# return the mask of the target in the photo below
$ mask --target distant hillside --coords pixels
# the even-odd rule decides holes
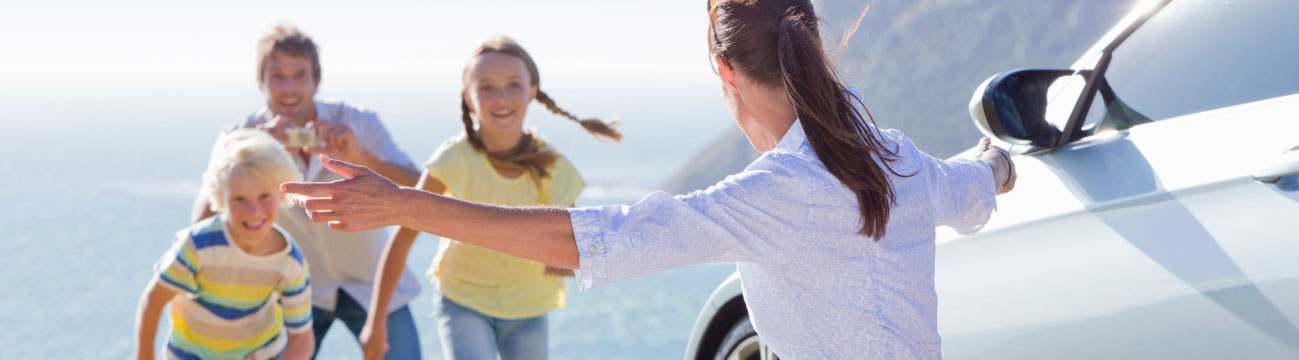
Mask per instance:
[[[719,181],[727,176],[738,172],[760,155],[740,131],[735,126],[732,131],[710,145],[688,163],[663,187],[664,191],[674,194],[681,194],[696,190],[703,189]]]
[[[934,156],[947,157],[974,145],[980,135],[970,120],[967,105],[976,86],[994,74],[1015,68],[1062,68],[1070,65],[1133,7],[1135,0],[1019,0],[1005,1],[983,0],[896,0],[862,1],[822,0],[818,11],[824,20],[823,35],[827,44],[837,43],[846,28],[861,15],[863,8],[870,6],[859,29],[843,49],[832,49],[832,53],[842,52],[837,64],[845,84],[858,87],[865,96],[866,104],[880,127],[901,129],[923,150]],[[674,194],[706,187],[742,169],[758,155],[737,128],[733,128],[691,161],[666,184],[664,190]]]

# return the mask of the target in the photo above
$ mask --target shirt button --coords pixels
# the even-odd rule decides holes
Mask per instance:
[[[598,248],[594,245],[590,245],[588,248],[588,253],[592,255],[595,255],[597,252]]]

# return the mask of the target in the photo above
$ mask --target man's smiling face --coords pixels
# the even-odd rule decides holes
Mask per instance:
[[[314,96],[317,89],[318,81],[314,78],[312,64],[310,60],[305,57],[292,56],[276,50],[266,62],[265,77],[261,82],[262,90],[267,96],[267,107],[275,114],[301,122],[306,122],[314,109]]]

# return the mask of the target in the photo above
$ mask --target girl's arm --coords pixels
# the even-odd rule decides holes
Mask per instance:
[[[158,324],[164,306],[176,296],[177,292],[160,285],[156,276],[146,287],[145,291],[142,295],[139,304],[136,324],[137,336],[136,359],[155,359],[154,344]]]
[[[403,274],[410,249],[419,234],[419,230],[403,227],[393,234],[386,247],[376,270],[376,277],[373,288],[371,306],[368,313],[366,323],[359,338],[366,359],[381,359],[386,348],[386,323],[390,300]],[[417,188],[436,194],[444,193],[447,189],[445,185],[426,171],[419,178]]]
[[[328,169],[349,179],[328,183],[284,183],[280,189],[288,193],[317,197],[313,198],[295,197],[295,202],[307,210],[314,222],[329,222],[331,229],[343,231],[360,231],[394,225],[401,225],[428,233],[460,240],[510,255],[570,269],[577,269],[579,265],[578,253],[568,211],[560,208],[512,208],[473,203],[409,188],[402,188],[371,170],[322,156],[322,164]],[[529,241],[518,241],[518,234],[528,234]]]
[[[288,360],[308,360],[312,357],[315,347],[315,341],[313,331],[310,327],[307,331],[299,333],[291,333],[288,337],[288,342],[284,351],[283,359]]]

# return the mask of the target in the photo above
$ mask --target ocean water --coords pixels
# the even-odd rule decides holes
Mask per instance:
[[[0,219],[0,283],[7,292],[0,299],[0,321],[11,326],[0,334],[0,358],[120,359],[132,355],[137,299],[151,274],[151,266],[170,243],[174,232],[186,226],[199,178],[218,129],[246,116],[261,104],[261,96],[251,86],[245,90],[178,90],[49,96],[15,95],[0,99]],[[715,86],[695,84],[640,89],[633,93],[580,89],[547,89],[562,106],[580,114],[619,115],[626,138],[621,146],[595,141],[576,126],[533,105],[527,123],[565,152],[590,184],[578,205],[632,203],[662,184],[701,149],[734,124],[719,101]],[[656,359],[681,357],[697,313],[715,286],[735,269],[731,264],[707,264],[669,271],[580,293],[572,283],[568,307],[550,313],[550,352],[555,359]],[[460,132],[457,94],[422,90],[336,91],[322,87],[321,95],[341,97],[376,109],[397,142],[418,164],[427,158],[440,142]],[[442,358],[438,336],[430,315],[432,291],[425,281],[423,293],[412,304],[426,360]],[[320,359],[352,359],[360,356],[354,337],[337,323],[323,343]],[[411,253],[408,266],[421,275],[435,256],[437,238],[423,234]]]

